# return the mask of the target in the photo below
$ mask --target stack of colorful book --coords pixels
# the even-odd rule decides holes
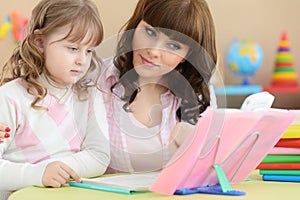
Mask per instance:
[[[264,181],[273,181],[296,182],[300,182],[300,125],[299,121],[295,121],[286,131],[281,138],[269,153],[257,167]]]

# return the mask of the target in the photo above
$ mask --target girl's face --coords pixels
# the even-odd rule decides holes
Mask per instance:
[[[140,78],[157,79],[161,78],[165,74],[176,68],[177,65],[184,60],[189,50],[189,46],[172,39],[157,29],[148,24],[142,20],[138,25],[136,29],[134,34],[132,43],[133,51],[133,63],[134,67]]]
[[[71,42],[66,39],[62,40],[60,39],[64,38],[71,28],[67,27],[63,27],[56,30],[55,32],[48,35],[42,36],[42,50],[44,54],[45,58],[45,62],[46,68],[50,74],[51,78],[58,84],[62,86],[67,86],[71,85],[75,83],[84,76],[90,65],[93,51],[94,51],[94,47],[87,45],[87,37],[90,33],[80,42],[76,43]]]

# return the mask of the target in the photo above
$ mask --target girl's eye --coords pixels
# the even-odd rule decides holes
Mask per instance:
[[[150,37],[155,37],[157,35],[155,31],[150,28],[145,28],[147,35],[152,36]]]
[[[181,48],[180,45],[174,43],[170,43],[172,44],[169,44],[169,48],[173,50],[179,50]]]
[[[67,48],[71,51],[76,51],[79,50],[75,47],[69,47]]]

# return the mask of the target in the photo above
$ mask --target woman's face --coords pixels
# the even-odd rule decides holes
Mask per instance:
[[[136,29],[134,34],[132,43],[133,51],[133,63],[134,67],[140,78],[148,78],[152,79],[161,78],[165,74],[169,72],[175,68],[181,62],[183,62],[189,50],[189,46],[188,46],[173,39],[166,35],[158,29],[153,27],[142,20],[138,25]]]

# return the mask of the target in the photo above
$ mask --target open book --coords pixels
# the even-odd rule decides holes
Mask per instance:
[[[94,178],[90,179],[86,178],[80,178],[82,179],[82,183],[72,182],[69,183],[69,185],[91,189],[100,190],[119,193],[130,194],[134,192],[138,192],[149,191],[149,187],[152,185],[159,174],[159,172],[150,172],[148,173],[124,174],[122,175],[111,175],[113,176]]]
[[[95,189],[117,192],[126,193],[130,193],[133,191],[141,191],[148,190],[167,195],[171,195],[178,191],[204,187],[220,183],[218,172],[222,171],[229,183],[237,183],[243,181],[257,166],[277,142],[285,131],[300,113],[295,110],[273,109],[257,109],[257,106],[251,107],[248,102],[242,109],[207,109],[198,122],[193,133],[189,135],[169,162],[160,173],[138,174],[133,174],[107,177],[103,177],[92,179],[83,179],[83,183],[77,183],[71,182],[70,185]],[[264,103],[258,103],[255,105],[268,105],[270,108],[270,104]],[[136,186],[138,181],[143,181],[140,187]],[[263,93],[268,96],[268,101],[273,101],[270,95]],[[260,102],[249,99],[250,102]]]

